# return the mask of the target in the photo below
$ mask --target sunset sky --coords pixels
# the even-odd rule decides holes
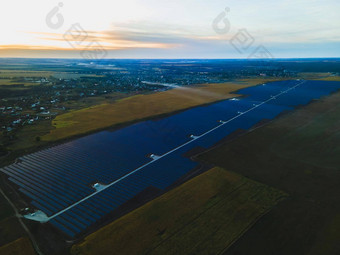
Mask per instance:
[[[0,12],[0,19],[2,32],[0,44],[0,57],[47,57],[80,58],[80,52],[85,49],[94,49],[101,46],[107,53],[106,58],[247,58],[257,47],[262,45],[274,56],[279,58],[296,57],[340,57],[340,0],[284,0],[280,1],[266,0],[148,0],[98,0],[94,1],[66,0],[59,1],[43,0],[3,0]],[[244,29],[251,38],[252,44],[246,49],[238,50],[230,44],[230,40],[236,37],[239,29]],[[215,18],[227,8],[230,8],[226,16],[230,24],[230,30],[223,33],[216,33],[212,25]],[[50,13],[55,8],[62,20]],[[219,28],[223,27],[220,23]]]

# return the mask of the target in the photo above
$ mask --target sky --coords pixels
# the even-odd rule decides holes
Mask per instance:
[[[283,0],[279,1],[267,0],[121,0],[63,0],[59,1],[43,0],[2,0],[0,15],[1,28],[0,57],[51,58],[177,58],[250,58],[266,57],[283,58],[340,57],[340,0]]]

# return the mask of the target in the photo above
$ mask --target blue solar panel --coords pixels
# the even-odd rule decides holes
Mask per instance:
[[[245,96],[237,99],[225,100],[210,105],[193,108],[165,118],[141,122],[115,131],[104,131],[21,157],[22,162],[5,167],[1,170],[9,176],[9,180],[18,185],[20,191],[31,199],[32,206],[45,212],[48,216],[52,217],[49,222],[67,235],[73,237],[84,230],[107,214],[123,204],[151,185],[162,190],[168,187],[199,164],[182,155],[196,147],[209,148],[228,135],[239,129],[248,129],[264,119],[272,119],[283,112],[339,90],[340,82],[308,81],[281,81],[242,89],[237,92]],[[91,185],[96,183],[113,184],[91,197],[87,197],[96,191]],[[163,157],[154,160],[146,156],[153,154]],[[193,140],[190,135],[198,136],[205,135]],[[220,120],[228,122],[222,126]],[[220,125],[220,127],[211,132],[209,131]],[[78,203],[82,198],[86,198],[83,202]],[[141,170],[132,173],[136,168]]]
[[[69,229],[62,224],[57,221],[58,220],[53,219],[49,221],[51,222],[50,223],[60,230],[66,234],[71,237],[74,237],[76,234],[76,232],[74,232]]]

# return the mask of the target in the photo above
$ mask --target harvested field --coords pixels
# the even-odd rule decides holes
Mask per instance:
[[[119,219],[87,237],[84,241],[72,247],[72,254],[109,254],[114,250],[116,254],[139,254],[216,254],[222,251],[231,244],[241,235],[260,217],[286,196],[284,193],[220,168],[214,168],[199,176],[194,178],[171,191]]]
[[[278,254],[298,254],[337,254],[340,250],[339,242],[340,236],[340,229],[339,214],[340,210],[339,201],[340,188],[339,184],[340,174],[339,168],[340,162],[339,154],[340,148],[340,125],[338,117],[340,113],[340,93],[336,93],[295,111],[276,120],[264,127],[253,131],[235,140],[220,146],[200,156],[201,160],[229,169],[252,179],[284,191],[290,195],[289,199],[281,203],[266,215],[224,254]]]
[[[44,141],[54,141],[77,135],[83,134],[125,123],[127,123],[152,117],[171,113],[177,111],[186,109],[200,105],[214,102],[236,96],[231,92],[247,87],[252,86],[268,80],[264,79],[251,79],[234,82],[196,86],[192,89],[180,88],[152,94],[135,96],[123,99],[115,103],[103,104],[63,114],[56,117],[52,124],[55,128],[48,134],[42,137]]]

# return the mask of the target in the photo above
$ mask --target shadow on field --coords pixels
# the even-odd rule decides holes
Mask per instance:
[[[260,220],[232,246],[226,251],[225,255],[273,254],[277,255],[308,254],[340,254],[340,197],[340,170],[340,160],[338,156],[340,151],[340,99],[340,92],[299,109],[276,120],[263,128],[255,130],[237,139],[221,145],[199,157],[199,159],[235,172],[288,193],[290,197],[278,205]]]

